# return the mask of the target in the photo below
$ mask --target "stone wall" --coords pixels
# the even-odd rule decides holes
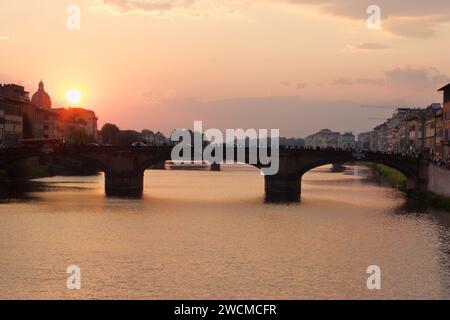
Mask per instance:
[[[450,197],[450,171],[431,164],[428,169],[428,190],[443,196]]]

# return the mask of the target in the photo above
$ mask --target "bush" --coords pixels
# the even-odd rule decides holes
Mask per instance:
[[[406,176],[397,170],[383,165],[377,164],[373,164],[369,166],[385,180],[391,185],[406,193],[407,192],[410,197],[427,205],[430,206],[450,211],[450,198],[443,196],[437,194],[429,191],[421,191],[417,190],[409,191],[407,189],[407,180]]]

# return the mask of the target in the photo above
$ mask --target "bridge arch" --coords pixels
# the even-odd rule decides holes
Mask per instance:
[[[116,196],[141,196],[143,192],[144,171],[152,165],[171,159],[171,146],[163,147],[60,147],[45,151],[38,148],[21,148],[5,150],[0,150],[0,167],[24,159],[35,157],[46,157],[56,159],[75,159],[105,172],[105,190],[107,195]],[[391,155],[372,153],[360,155],[345,151],[297,149],[280,149],[279,156],[279,170],[277,174],[264,176],[265,182],[266,200],[271,201],[299,201],[301,192],[301,180],[303,175],[310,170],[323,165],[335,163],[356,162],[356,161],[382,164],[398,170],[407,176],[409,189],[417,188],[425,190],[427,186],[428,162],[418,159],[413,159]],[[246,158],[246,163],[263,171],[263,165],[259,164],[248,163]]]
[[[376,164],[380,164],[394,169],[402,173],[408,179],[418,179],[417,173],[411,168],[387,161],[371,160],[364,160],[352,159],[347,161],[339,161],[339,163],[352,163],[359,162]],[[302,176],[311,170],[319,167],[336,163],[336,161],[322,160],[315,163],[302,167],[300,172],[300,176]]]
[[[407,179],[407,190],[426,188],[427,180],[425,171],[421,169],[427,168],[427,164],[423,165],[420,159],[414,159],[393,155],[372,153],[361,155],[355,154],[351,152],[323,150],[303,150],[297,153],[287,154],[280,156],[280,171],[277,175],[265,177],[266,199],[270,201],[299,201],[301,196],[301,184],[303,175],[312,169],[329,164],[355,162],[365,162],[385,165],[399,171],[405,175]]]
[[[104,172],[108,170],[107,164],[95,158],[80,152],[57,152],[45,153],[40,150],[31,150],[27,149],[8,154],[2,154],[0,157],[0,167],[7,168],[12,166],[17,163],[30,159],[37,158],[42,159],[63,161],[72,160],[78,161],[82,163],[87,165],[92,168]]]

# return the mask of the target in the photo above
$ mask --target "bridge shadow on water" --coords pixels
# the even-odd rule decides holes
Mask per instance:
[[[30,181],[22,181],[18,182],[2,182],[0,185],[0,203],[8,203],[15,200],[26,201],[35,201],[39,199],[31,195],[32,193],[37,192],[44,192],[47,188],[45,184],[40,182]]]
[[[85,182],[78,182],[70,180],[73,176],[68,176],[69,180],[65,180],[63,176],[61,179],[51,181],[35,180],[6,181],[2,181],[0,185],[0,204],[5,203],[9,203],[15,201],[40,201],[38,194],[47,192],[70,191],[82,191],[91,189],[93,190],[97,188],[93,187],[88,187]]]

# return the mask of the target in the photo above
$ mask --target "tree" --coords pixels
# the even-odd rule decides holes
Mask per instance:
[[[105,144],[110,144],[114,145],[118,144],[118,141],[120,130],[115,124],[107,123],[102,127],[101,132],[104,145]]]
[[[84,129],[75,127],[77,128],[72,128],[66,140],[66,142],[70,145],[81,145],[91,143],[95,141],[94,137],[88,134]]]
[[[140,141],[140,133],[132,130],[126,130],[124,131],[120,131],[117,138],[117,144],[120,146],[129,146],[133,144],[135,142]]]

